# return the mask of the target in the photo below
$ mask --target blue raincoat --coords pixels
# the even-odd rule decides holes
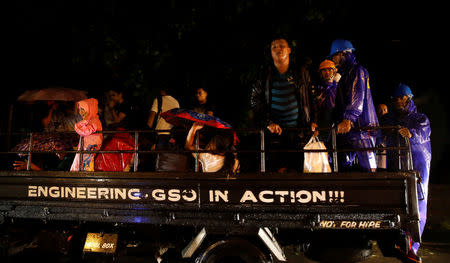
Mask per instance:
[[[339,124],[342,120],[347,119],[351,121],[355,128],[362,127],[378,126],[378,120],[370,89],[369,80],[369,72],[363,67],[356,63],[356,59],[353,53],[344,53],[344,57],[339,67],[339,72],[342,76],[339,82],[338,89],[336,95],[336,120]],[[350,132],[341,136],[340,141],[352,148],[367,148],[375,146],[374,139],[375,131],[359,131],[353,128]],[[375,153],[371,151],[362,152],[358,150],[356,153],[360,167],[364,170],[369,170],[376,167],[376,162]]]
[[[402,115],[394,111],[390,112],[384,116],[381,122],[383,125],[392,126],[398,126],[406,127],[411,132],[412,136],[409,140],[410,144],[414,170],[419,171],[421,179],[422,187],[418,187],[418,199],[420,219],[420,234],[421,236],[425,226],[427,215],[428,186],[431,160],[431,145],[430,141],[431,129],[430,123],[428,117],[424,114],[418,113],[413,101],[411,100],[405,109],[405,113]],[[388,136],[387,141],[387,146],[397,146],[396,136]],[[412,248],[416,254],[420,244],[415,242],[414,242]]]

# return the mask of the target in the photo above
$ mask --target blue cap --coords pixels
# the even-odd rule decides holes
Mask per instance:
[[[412,91],[411,91],[410,87],[402,83],[400,83],[395,89],[392,95],[392,97],[401,97],[405,95],[409,97],[413,97]]]
[[[337,39],[332,42],[332,43],[329,56],[331,56],[339,52],[348,51],[353,51],[355,50],[351,42],[347,40],[341,39]]]

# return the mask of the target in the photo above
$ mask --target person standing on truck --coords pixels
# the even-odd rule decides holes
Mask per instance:
[[[431,144],[430,140],[431,130],[430,121],[426,115],[418,112],[416,107],[412,99],[413,97],[410,87],[404,84],[399,84],[395,89],[392,95],[392,106],[390,111],[380,119],[381,124],[388,126],[400,126],[398,133],[401,137],[409,139],[414,170],[419,171],[420,175],[420,187],[418,187],[418,198],[420,221],[420,235],[422,235],[426,223],[427,215],[428,187],[431,159]],[[416,255],[421,243],[413,242],[411,251],[408,251],[405,256],[414,259],[421,259]],[[387,146],[398,146],[398,137],[394,134],[387,134]],[[388,168],[396,167],[389,164]],[[405,162],[407,160],[401,159]]]
[[[336,91],[335,122],[337,124],[338,142],[338,147],[354,149],[375,147],[375,140],[374,131],[362,130],[356,129],[362,127],[378,126],[378,120],[371,93],[369,82],[369,74],[367,70],[356,62],[356,58],[353,52],[355,49],[350,41],[341,39],[337,39],[332,42],[329,57],[335,64],[341,77]],[[374,151],[356,151],[356,153],[348,153],[344,157],[344,164],[349,167],[356,154],[359,166],[363,171],[376,171],[376,159]]]
[[[315,109],[313,119],[314,120],[313,125],[317,127],[331,127],[333,124],[333,111],[335,107],[335,101],[336,93],[338,82],[341,76],[337,73],[337,69],[334,63],[330,60],[326,59],[320,63],[318,71],[319,72],[320,82],[319,84],[313,87],[312,92],[313,104],[315,105]]]
[[[306,137],[304,132],[293,131],[285,128],[310,127],[311,123],[311,115],[309,102],[310,80],[308,71],[304,68],[302,70],[295,67],[290,59],[291,49],[288,41],[284,38],[276,38],[272,40],[270,47],[273,64],[263,69],[260,76],[252,87],[251,92],[250,104],[256,124],[259,128],[267,128],[270,132],[268,140],[268,147],[275,150],[297,150],[302,148],[301,143],[305,142]],[[303,159],[302,154],[294,153],[277,152],[269,155],[268,159],[271,170],[279,172],[298,171]]]
[[[195,112],[210,115],[214,115],[215,110],[215,106],[208,100],[208,93],[205,87],[200,87],[196,89],[195,90],[195,103],[194,103],[192,108]]]
[[[149,128],[153,128],[157,131],[156,136],[156,141],[154,149],[159,150],[173,150],[177,148],[175,143],[179,143],[171,135],[170,131],[173,127],[173,125],[165,121],[165,119],[161,117],[161,113],[176,108],[180,108],[179,101],[169,94],[169,89],[163,86],[160,90],[160,94],[154,99],[148,119],[147,124]],[[156,159],[155,171],[164,171],[185,170],[185,165],[187,158],[184,154],[178,153],[158,153]]]
[[[84,100],[77,102],[79,113],[83,119],[75,125],[75,131],[81,136],[80,143],[78,146],[78,150],[92,151],[99,150],[101,147],[103,139],[102,133],[95,133],[102,130],[102,125],[99,118],[98,113],[98,101],[94,98]],[[94,161],[95,153],[77,153],[72,164],[70,171],[94,171]]]

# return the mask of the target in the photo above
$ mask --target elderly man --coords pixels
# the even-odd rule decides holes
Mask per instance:
[[[335,121],[337,124],[338,142],[339,146],[352,149],[366,148],[375,147],[374,136],[370,131],[365,130],[351,129],[363,127],[378,126],[378,120],[371,93],[369,83],[369,75],[367,70],[356,62],[353,45],[349,40],[338,39],[332,42],[329,58],[335,63],[341,76],[336,93],[336,110]],[[376,171],[376,160],[374,151],[356,151],[359,166],[362,171]],[[352,157],[354,157],[354,153],[350,153],[345,156],[347,165],[351,164]]]
[[[305,139],[305,135],[294,130],[290,130],[286,128],[308,127],[311,125],[310,120],[309,96],[308,96],[310,81],[309,76],[306,70],[301,71],[293,65],[290,59],[291,49],[287,40],[283,38],[272,39],[270,48],[273,64],[262,70],[260,77],[252,87],[250,104],[258,126],[266,128],[270,131],[269,142],[269,147],[280,151],[301,149],[300,145]],[[302,159],[300,154],[288,153],[279,152],[269,156],[269,166],[275,171],[282,172],[298,170]]]

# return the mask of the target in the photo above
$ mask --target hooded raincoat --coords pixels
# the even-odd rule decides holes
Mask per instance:
[[[356,63],[356,59],[353,53],[349,52],[344,54],[343,60],[339,66],[339,72],[342,76],[339,82],[336,94],[336,101],[335,120],[337,124],[346,119],[350,120],[353,124],[355,128],[362,127],[373,127],[378,126],[378,120],[370,89],[369,80],[369,72],[363,67]],[[374,147],[374,131],[360,131],[356,129],[352,129],[349,133],[345,134],[339,138],[341,146],[348,146],[352,148],[365,148]],[[369,170],[376,167],[376,161],[374,151],[368,151],[364,152],[358,151],[356,153],[360,167],[365,170]]]
[[[80,143],[78,146],[78,150],[84,149],[82,150],[90,151],[99,150],[102,144],[103,139],[103,135],[100,133],[95,133],[98,131],[102,131],[102,126],[98,114],[98,101],[93,98],[88,99],[84,100],[78,102],[78,108],[82,108],[87,114],[87,118],[77,123],[74,128],[77,133],[81,136]],[[94,171],[94,153],[87,153],[81,154],[77,153],[72,164],[71,171]]]
[[[381,120],[382,125],[391,126],[399,126],[408,128],[412,136],[409,140],[410,144],[413,166],[414,170],[419,171],[420,174],[422,187],[418,187],[418,198],[420,221],[420,234],[422,235],[426,222],[427,216],[428,187],[431,159],[431,144],[430,140],[431,130],[430,122],[426,114],[418,113],[414,102],[411,100],[405,108],[404,112],[400,113],[396,111],[392,111],[385,115]],[[387,146],[398,146],[398,136],[387,136]],[[420,243],[415,242],[412,247],[415,253],[417,253]],[[406,162],[406,159],[401,159],[405,162]],[[401,167],[405,167],[403,163]]]

